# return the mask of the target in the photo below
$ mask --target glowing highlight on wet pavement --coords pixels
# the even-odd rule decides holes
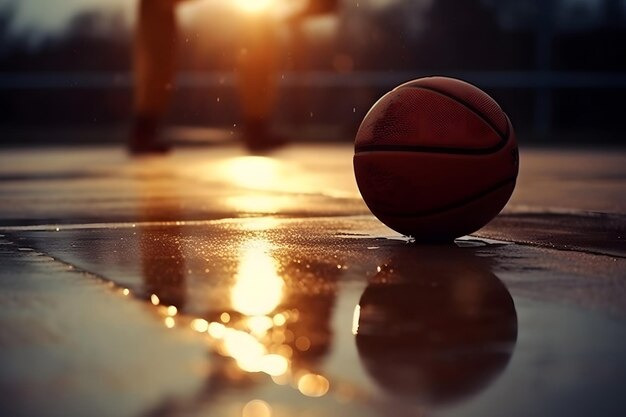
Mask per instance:
[[[322,397],[330,390],[330,381],[321,374],[310,372],[304,365],[294,361],[294,349],[300,352],[307,352],[311,347],[311,342],[305,334],[297,336],[286,327],[296,325],[302,317],[298,309],[281,307],[285,299],[286,283],[279,271],[279,261],[272,256],[277,247],[262,236],[279,221],[270,219],[253,219],[242,226],[242,230],[255,232],[255,237],[242,240],[238,249],[237,264],[229,290],[230,310],[215,314],[220,321],[209,321],[203,318],[193,318],[180,312],[175,306],[160,308],[160,298],[155,294],[150,295],[150,301],[164,317],[164,325],[169,329],[186,322],[193,331],[204,335],[211,350],[235,362],[241,373],[266,373],[276,385],[290,385],[307,397]]]
[[[569,414],[608,415],[623,406],[623,348],[626,344],[622,281],[617,278],[625,266],[623,259],[610,253],[585,253],[466,238],[449,247],[414,246],[388,230],[370,216],[354,191],[353,179],[337,174],[350,165],[344,151],[315,150],[271,157],[250,157],[217,148],[215,160],[196,154],[124,166],[108,166],[97,175],[103,186],[95,191],[85,187],[92,182],[78,179],[64,192],[55,181],[26,182],[39,191],[37,202],[27,193],[15,194],[16,184],[0,184],[5,196],[15,195],[14,204],[1,209],[12,223],[0,232],[15,248],[0,244],[2,262],[39,253],[51,272],[40,279],[45,293],[28,299],[34,315],[22,322],[24,310],[6,316],[2,326],[20,337],[27,348],[3,346],[2,369],[12,374],[11,385],[27,393],[33,386],[18,364],[40,362],[30,353],[48,350],[27,344],[62,340],[55,353],[85,386],[98,386],[97,392],[81,388],[79,404],[103,401],[115,410],[132,400],[131,392],[146,392],[143,415],[200,416],[345,416],[429,415],[479,417],[490,415],[553,417],[556,408]],[[2,292],[19,298],[22,275],[16,280],[11,269],[3,271]],[[49,291],[59,274],[76,274],[62,292]],[[91,283],[102,302],[81,302],[85,286],[76,283]],[[55,373],[49,365],[39,365],[41,374],[72,381],[73,374]],[[40,397],[54,410],[67,404],[43,392]],[[65,335],[53,332],[74,325],[76,340],[63,342]],[[107,217],[97,217],[92,204],[104,200]],[[49,309],[65,310],[62,323],[55,323]],[[58,298],[42,307],[36,300],[41,296]],[[125,347],[113,361],[109,360],[118,343]],[[82,348],[75,359],[69,353],[79,344]],[[151,357],[151,368],[144,369],[144,357]],[[189,354],[188,344],[196,344],[195,356]],[[83,305],[80,316],[69,307]],[[519,223],[519,214],[503,218]],[[609,203],[591,202],[590,209]],[[30,226],[37,217],[47,221]],[[83,315],[95,321],[82,324]],[[588,227],[596,217],[582,222]],[[97,365],[99,379],[92,378]]]
[[[241,249],[240,261],[235,278],[236,282],[231,291],[231,302],[234,310],[248,316],[265,316],[272,312],[279,305],[283,295],[284,282],[278,275],[276,270],[277,266],[274,260],[269,253],[271,249],[270,243],[264,240],[245,241]]]

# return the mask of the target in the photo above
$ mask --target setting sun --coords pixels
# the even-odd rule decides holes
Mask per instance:
[[[236,0],[235,3],[239,8],[247,12],[253,13],[263,11],[268,9],[274,2],[274,0]]]

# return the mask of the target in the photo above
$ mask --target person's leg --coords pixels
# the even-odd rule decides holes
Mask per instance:
[[[158,127],[165,113],[169,103],[174,80],[176,45],[176,32],[175,5],[177,0],[139,0],[139,7],[134,52],[134,120],[129,145],[129,151],[136,154],[149,153],[162,153],[169,150],[168,146],[158,141]]]
[[[273,134],[270,129],[271,114],[275,104],[277,95],[277,71],[276,54],[277,42],[275,30],[276,22],[269,16],[262,13],[248,16],[242,27],[242,40],[238,60],[238,88],[244,124],[244,142],[249,149],[255,151],[268,150],[283,145],[285,141]]]

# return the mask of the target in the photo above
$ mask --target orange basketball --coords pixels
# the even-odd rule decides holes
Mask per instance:
[[[429,77],[415,80],[401,85],[383,96],[370,110],[363,120],[355,139],[354,171],[359,189],[367,205],[374,215],[391,228],[418,241],[431,242],[449,241],[480,229],[499,213],[508,201],[515,187],[519,166],[518,149],[514,132],[508,117],[491,97],[476,87],[460,80],[442,77]]]

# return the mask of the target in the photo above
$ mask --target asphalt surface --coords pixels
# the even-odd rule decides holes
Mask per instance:
[[[233,146],[181,150],[163,158],[131,159],[116,147],[3,149],[0,159],[0,405],[0,415],[103,416],[311,416],[344,415],[527,416],[584,415],[621,416],[626,403],[620,391],[626,381],[626,245],[626,151],[523,149],[518,187],[503,213],[481,230],[448,246],[417,246],[378,222],[361,200],[352,175],[352,148],[347,145],[294,145],[267,157],[250,156]]]

